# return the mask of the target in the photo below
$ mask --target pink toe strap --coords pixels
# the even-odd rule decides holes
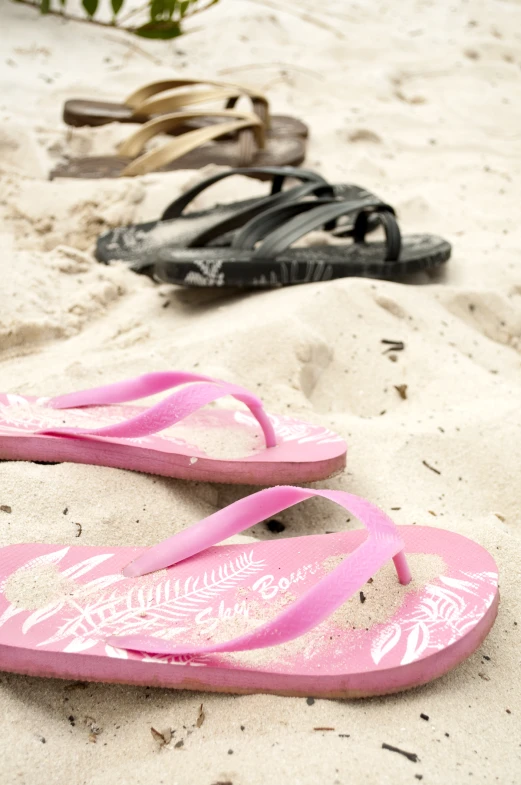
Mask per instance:
[[[128,402],[167,390],[180,385],[191,385],[173,393],[136,416],[115,424],[99,428],[55,428],[36,432],[43,435],[70,436],[98,436],[120,438],[138,438],[157,433],[177,423],[207,404],[227,395],[231,395],[246,405],[259,423],[263,431],[267,447],[276,446],[276,436],[272,425],[263,407],[261,400],[243,388],[201,375],[175,371],[151,373],[122,382],[56,397],[49,400],[47,406],[57,409],[63,409]]]
[[[289,607],[269,622],[261,625],[255,630],[226,642],[206,645],[178,644],[152,636],[111,636],[107,641],[113,646],[152,654],[177,656],[189,654],[203,654],[257,649],[284,643],[301,636],[319,624],[359,590],[382,567],[392,558],[401,584],[407,584],[412,578],[403,550],[404,546],[396,526],[381,510],[361,498],[342,491],[312,490],[288,486],[280,486],[261,491],[238,501],[152,548],[123,570],[125,577],[140,576],[175,564],[287,508],[312,497],[320,496],[338,504],[359,518],[368,530],[368,538],[337,567],[323,578]]]

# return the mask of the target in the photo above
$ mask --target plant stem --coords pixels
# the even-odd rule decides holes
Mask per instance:
[[[133,32],[132,28],[119,27],[112,22],[106,22],[87,17],[86,18],[67,15],[60,10],[50,8],[45,15],[50,15],[57,16],[68,21],[74,21],[99,26],[106,28],[119,29],[128,32]],[[16,4],[26,5],[40,12],[40,0],[15,0]]]
[[[120,25],[114,20],[108,22],[97,20],[91,17],[81,17],[66,15],[63,11],[50,8],[45,15],[54,15],[68,21],[72,21],[119,30],[129,33],[135,33],[136,27]],[[207,4],[199,8],[195,8],[187,12],[183,19],[187,19],[206,10],[218,2],[218,0],[210,0]],[[41,0],[14,0],[15,3],[28,6],[40,12]],[[126,21],[136,14],[145,10],[150,5],[150,1],[146,3],[123,17],[122,21]],[[181,24],[181,18],[177,21]]]
[[[141,12],[145,11],[149,5],[149,2],[147,2],[142,5],[136,8],[125,15],[125,14],[121,16],[121,22],[124,23],[134,16]]]

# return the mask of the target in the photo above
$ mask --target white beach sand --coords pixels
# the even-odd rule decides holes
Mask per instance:
[[[269,410],[311,419],[338,430],[349,443],[347,471],[325,485],[365,495],[391,513],[398,524],[421,523],[455,530],[484,544],[498,561],[502,599],[497,623],[479,651],[452,673],[430,685],[397,696],[356,702],[206,694],[45,680],[0,674],[3,715],[0,749],[1,783],[61,785],[287,785],[480,784],[521,782],[521,481],[521,224],[518,216],[521,193],[521,5],[508,1],[438,3],[414,0],[397,3],[223,1],[188,24],[189,34],[170,43],[145,42],[111,30],[39,16],[30,9],[0,0],[0,214],[1,218],[0,385],[3,391],[50,395],[160,369],[193,369],[243,384],[262,395]],[[152,218],[198,174],[184,172],[110,181],[46,181],[48,171],[63,153],[109,153],[128,127],[68,130],[60,120],[63,100],[74,97],[120,98],[140,84],[163,76],[208,74],[268,89],[273,110],[302,117],[312,128],[307,164],[337,182],[357,182],[396,206],[404,232],[436,232],[454,243],[453,257],[443,274],[407,285],[356,279],[246,295],[158,286],[121,266],[100,266],[91,254],[95,236],[107,226]],[[27,542],[150,545],[254,489],[193,484],[99,467],[0,463],[0,502],[13,510],[0,513],[0,544]],[[289,536],[343,529],[345,516],[327,504],[311,502],[282,516]],[[265,186],[240,178],[198,199],[198,205],[263,191]],[[417,754],[417,763],[382,748],[384,742]],[[391,357],[382,339],[404,341],[405,349]],[[150,729],[176,731],[162,749]],[[248,534],[257,538],[274,536],[261,524]],[[203,701],[205,724],[194,728]],[[395,390],[407,384],[405,401]]]

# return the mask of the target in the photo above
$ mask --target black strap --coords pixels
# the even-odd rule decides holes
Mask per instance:
[[[257,242],[266,238],[273,232],[282,226],[286,225],[289,220],[322,204],[329,204],[333,201],[329,198],[326,199],[318,199],[312,202],[298,202],[294,200],[290,203],[279,206],[275,205],[268,209],[245,225],[241,230],[237,232],[232,242],[232,248],[253,250]]]
[[[232,168],[206,178],[189,189],[174,201],[164,210],[160,220],[166,220],[179,217],[190,202],[203,191],[223,179],[237,174],[244,175],[272,175],[272,195],[280,192],[286,178],[292,178],[300,180],[304,183],[311,182],[327,184],[326,180],[314,172],[302,168],[289,166],[281,167],[274,166],[272,167],[254,167]]]
[[[242,227],[270,208],[279,207],[287,203],[295,202],[308,196],[325,194],[331,198],[334,194],[333,189],[330,185],[314,182],[310,182],[286,190],[280,193],[251,201],[243,208],[225,216],[222,220],[212,224],[191,238],[187,247],[202,247],[214,241],[221,236]]]
[[[334,185],[332,189],[333,193],[328,193],[323,189],[317,189],[317,196],[337,197],[333,198],[318,199],[313,202],[304,202],[298,203],[295,199],[291,204],[280,206],[274,205],[265,211],[254,220],[250,221],[242,230],[238,232],[232,243],[232,247],[253,249],[257,242],[266,238],[272,232],[285,225],[291,218],[311,210],[320,205],[328,205],[332,203],[354,203],[360,208],[364,206],[376,206],[384,204],[379,198],[365,192],[359,199],[356,193],[353,198],[338,198]],[[337,224],[337,217],[325,223],[324,227],[327,231],[331,231],[335,236],[348,236],[353,234],[353,222],[336,228]],[[371,231],[375,225],[369,225],[367,231]],[[305,223],[308,219],[303,219]]]
[[[351,233],[356,242],[363,242],[367,232],[372,229],[369,217],[376,214],[386,233],[386,261],[396,261],[399,257],[401,246],[401,235],[392,207],[376,199],[372,205],[367,199],[348,201],[329,200],[325,199],[317,202],[307,202],[295,203],[274,208],[265,212],[238,232],[231,247],[253,249],[260,239],[265,238],[251,255],[255,259],[273,259],[307,233],[332,223],[342,216],[355,216]]]
[[[275,202],[256,219],[245,225],[242,231],[238,232],[232,247],[253,249],[256,243],[264,238],[275,229],[284,224],[294,216],[312,209],[321,203],[328,204],[333,200],[329,198],[322,200],[318,199],[313,202],[278,207]],[[365,206],[372,209],[382,208],[394,215],[395,211],[391,206],[383,202],[380,198],[357,186],[330,186],[330,193],[326,187],[316,188],[315,195],[325,197],[335,197],[335,202],[354,203],[361,208]],[[325,224],[324,228],[336,237],[345,237],[354,236],[353,222],[337,225],[337,218]],[[363,224],[359,224],[357,235],[354,239],[360,243],[365,239],[365,235],[375,230],[381,223],[376,214],[367,213],[367,221]]]
[[[374,199],[383,204],[382,200],[376,195],[364,188],[353,184],[336,186],[335,196],[344,201],[367,201],[368,206],[374,205]],[[336,237],[346,237],[353,236],[353,227],[352,223],[342,223],[331,232]],[[375,230],[381,223],[376,214],[368,215],[366,233],[367,234]],[[391,213],[395,215],[394,208]]]

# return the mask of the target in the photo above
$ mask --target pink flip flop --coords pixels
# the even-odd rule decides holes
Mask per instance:
[[[189,480],[264,485],[322,480],[343,469],[346,461],[346,444],[342,438],[330,430],[288,417],[265,414],[261,400],[243,388],[201,375],[176,371],[151,373],[119,383],[51,398],[39,398],[0,393],[0,459],[52,462],[66,461],[115,467]],[[187,385],[148,409],[121,404],[168,390],[181,385]],[[247,406],[249,411],[214,409],[200,411],[201,407],[225,396],[232,396]]]
[[[475,542],[449,531],[421,526],[397,526],[380,510],[363,499],[344,492],[280,486],[261,491],[235,503],[151,549],[133,548],[64,547],[40,544],[16,545],[0,549],[0,669],[32,675],[236,693],[266,692],[325,697],[358,697],[391,693],[422,684],[449,671],[478,648],[495,622],[499,598],[496,565],[491,555]],[[367,530],[213,547],[215,543],[314,495],[330,499],[360,518]]]

